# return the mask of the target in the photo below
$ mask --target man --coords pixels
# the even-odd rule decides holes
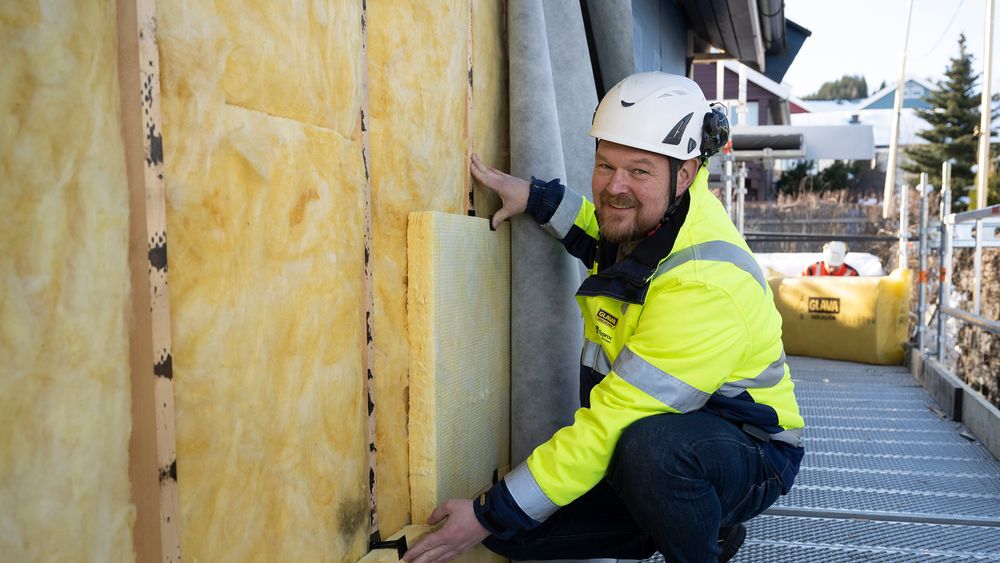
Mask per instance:
[[[848,251],[846,243],[839,241],[830,241],[823,246],[823,259],[809,266],[802,272],[801,276],[859,276],[858,270],[845,263],[845,258]]]
[[[478,542],[511,559],[593,558],[604,557],[642,559],[659,549],[669,562],[729,560],[743,541],[743,522],[759,514],[790,488],[803,454],[800,438],[802,424],[781,342],[781,320],[764,276],[718,200],[708,191],[706,161],[728,141],[728,123],[723,112],[710,107],[695,83],[685,77],[645,72],[625,79],[611,90],[598,107],[590,134],[598,140],[592,184],[593,204],[557,182],[524,181],[483,165],[474,155],[471,170],[477,181],[499,193],[504,205],[491,220],[493,227],[513,215],[526,211],[591,269],[576,295],[586,324],[581,370],[581,407],[572,422],[535,449],[528,459],[476,500],[447,500],[432,513],[429,523],[446,523],[416,543],[404,558],[418,563],[451,559]]]

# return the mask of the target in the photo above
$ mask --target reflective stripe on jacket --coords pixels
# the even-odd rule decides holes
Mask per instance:
[[[477,516],[505,502],[496,495],[508,495],[531,521],[542,522],[556,510],[584,494],[603,478],[620,435],[632,423],[647,416],[705,409],[738,423],[761,429],[770,439],[799,447],[802,424],[781,342],[781,321],[763,273],[716,197],[707,190],[707,169],[702,167],[684,200],[687,211],[672,243],[658,245],[656,232],[622,260],[602,269],[598,227],[593,204],[568,189],[543,227],[562,241],[568,250],[591,268],[577,295],[586,326],[581,364],[603,376],[589,393],[589,404],[575,413],[573,424],[559,430],[478,503]],[[502,536],[503,531],[487,525],[490,531]]]

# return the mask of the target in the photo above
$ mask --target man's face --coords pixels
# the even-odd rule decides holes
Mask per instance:
[[[592,191],[601,237],[615,243],[621,243],[641,238],[657,226],[667,210],[670,172],[668,160],[666,156],[605,141],[599,141],[592,180]]]

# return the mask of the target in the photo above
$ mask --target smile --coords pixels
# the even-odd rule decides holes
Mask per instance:
[[[638,207],[638,202],[633,199],[625,197],[620,197],[616,198],[608,198],[603,201],[604,206],[610,209],[619,210],[619,211],[633,209]]]

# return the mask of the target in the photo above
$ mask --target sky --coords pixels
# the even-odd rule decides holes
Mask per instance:
[[[816,92],[824,82],[835,80],[845,75],[864,75],[870,94],[875,93],[884,79],[888,85],[898,80],[906,23],[907,0],[785,0],[785,17],[812,31],[784,78],[783,83],[791,88],[793,95],[800,97]],[[987,0],[912,0],[912,14],[906,60],[906,75],[937,80],[942,79],[950,59],[958,55],[958,38],[960,33],[965,33],[967,50],[973,55],[973,68],[977,74],[982,74]],[[1000,88],[1000,6],[995,5],[991,91],[996,94]]]

